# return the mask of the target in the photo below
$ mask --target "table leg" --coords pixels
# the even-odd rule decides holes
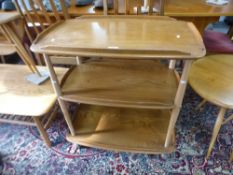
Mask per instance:
[[[171,116],[169,123],[167,134],[165,142],[165,147],[168,147],[170,145],[174,131],[175,127],[175,124],[177,120],[181,107],[182,103],[186,88],[187,84],[188,77],[188,73],[190,69],[192,62],[192,60],[189,60],[185,61],[184,69],[183,69],[181,78],[179,84],[177,92],[175,98],[175,106],[172,111]]]
[[[56,75],[55,70],[54,70],[50,59],[48,55],[44,54],[43,54],[45,61],[45,62],[47,66],[49,71],[52,84],[54,90],[57,96],[59,104],[63,113],[65,119],[70,131],[72,136],[76,135],[75,134],[75,131],[73,126],[71,118],[67,109],[67,105],[66,105],[65,101],[60,98],[62,93],[61,94],[61,90],[59,82]]]
[[[170,60],[169,63],[169,69],[174,69],[175,68],[176,60]]]
[[[37,117],[33,117],[33,119],[36,124],[37,128],[39,131],[42,138],[45,142],[48,147],[51,147],[51,143],[48,136],[47,131],[46,133],[45,129],[42,124],[39,118]]]

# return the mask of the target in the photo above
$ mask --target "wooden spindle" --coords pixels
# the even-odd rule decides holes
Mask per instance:
[[[119,6],[118,0],[114,0],[114,5],[113,3],[114,7],[114,14],[117,15],[118,13],[118,4]]]
[[[55,5],[54,0],[49,0],[51,8],[57,21],[60,21],[61,19],[57,9]]]
[[[130,0],[125,0],[125,13],[126,15],[130,14]]]
[[[103,0],[103,12],[104,10],[103,14],[105,15],[108,15],[108,4],[107,0]]]
[[[32,11],[33,12],[35,17],[37,21],[40,25],[41,29],[44,30],[45,29],[42,21],[40,18],[40,16],[38,14],[36,9],[35,9],[33,0],[28,0],[31,7]]]
[[[153,2],[155,1],[151,0],[148,0],[148,15],[152,15],[153,13]]]
[[[40,9],[42,12],[47,23],[49,24],[53,23],[52,22],[46,9],[44,5],[41,0],[35,0],[38,5],[40,8]]]
[[[34,22],[33,18],[30,13],[26,6],[25,2],[23,1],[25,0],[21,0],[21,2],[26,13],[26,18],[27,16],[28,22],[30,22],[31,23],[36,33],[39,34],[39,31]]]
[[[166,0],[160,0],[160,7],[159,14],[160,16],[164,16],[164,6],[165,2],[164,1]]]
[[[64,17],[65,19],[69,19],[70,17],[70,16],[66,7],[65,4],[64,0],[59,0],[60,2],[60,3]]]

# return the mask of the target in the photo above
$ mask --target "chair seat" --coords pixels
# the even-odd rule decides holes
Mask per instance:
[[[233,43],[230,38],[226,34],[209,30],[208,30],[204,32],[203,39],[207,52],[224,53],[233,53]]]
[[[16,52],[16,50],[14,46],[6,45],[1,45],[1,42],[0,45],[0,55],[4,55],[3,56],[12,54]]]
[[[4,38],[0,35],[0,55],[8,55],[12,54],[16,52],[16,49],[14,45],[10,43]]]
[[[189,82],[193,89],[202,97],[208,101],[209,101],[219,106],[227,108],[233,108],[233,55],[228,55],[220,54],[218,55],[214,55],[206,56],[201,59],[198,60],[193,63],[189,74]]]
[[[8,65],[4,64],[0,66],[0,113],[10,114],[17,115],[21,115],[40,116],[46,114],[51,108],[54,104],[56,100],[56,96],[51,85],[50,81],[46,81],[46,82],[40,85],[36,85],[31,83],[27,81],[25,77],[31,73],[27,66],[23,65]],[[60,82],[61,81],[68,69],[64,68],[54,68],[57,74]],[[38,66],[39,71],[47,68]]]

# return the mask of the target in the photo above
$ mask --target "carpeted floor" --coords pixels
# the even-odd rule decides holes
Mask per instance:
[[[210,175],[225,174],[233,174],[233,164],[228,161],[233,142],[233,121],[222,127],[210,159],[206,163],[204,158],[208,147],[216,115],[219,109],[207,103],[203,111],[195,111],[194,108],[201,99],[189,88],[186,94],[183,107],[176,126],[177,128],[177,148],[175,152],[171,154],[151,155],[127,153],[119,153],[73,145],[65,140],[65,136],[67,132],[67,127],[60,113],[50,129],[48,131],[54,146],[50,149],[45,146],[40,138],[36,128],[24,126],[7,124],[0,123],[0,155],[2,158],[3,166],[2,175],[47,175],[55,175],[59,174],[64,175],[68,174],[81,175],[89,175],[128,174],[137,175],[148,174],[193,174],[197,175],[206,174]]]

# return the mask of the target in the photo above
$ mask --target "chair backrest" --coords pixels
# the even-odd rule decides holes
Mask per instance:
[[[164,13],[164,0],[103,0],[104,14],[105,15],[107,15],[108,14],[110,9],[113,8],[113,14],[115,15],[119,14],[132,15],[141,15],[145,14],[152,15],[156,14],[157,15],[163,15]]]
[[[67,11],[66,5],[67,5],[64,0],[56,0],[58,1],[52,0],[44,0],[46,1],[40,0],[15,0],[14,2],[18,12],[23,16],[26,21],[27,26],[25,29],[29,38],[31,42],[34,40],[36,34],[37,35],[44,30],[49,26],[54,23],[58,22],[65,19],[69,19],[70,17]],[[30,27],[30,32],[29,30]],[[34,30],[33,32],[31,31]]]

